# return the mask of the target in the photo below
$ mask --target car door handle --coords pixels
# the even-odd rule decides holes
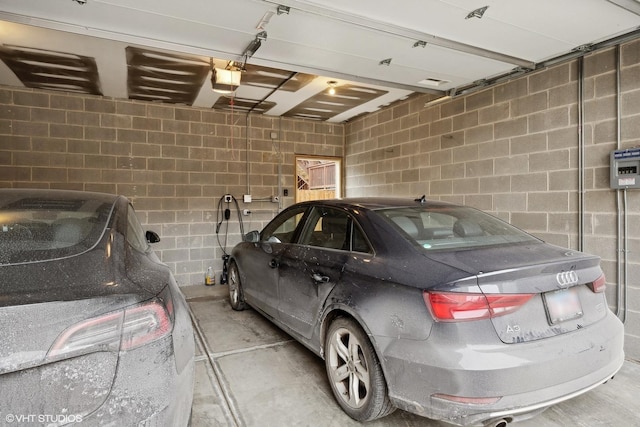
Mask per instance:
[[[320,283],[326,283],[330,281],[330,278],[327,276],[316,273],[312,273],[312,278],[315,282]]]
[[[271,259],[269,262],[269,267],[272,268],[278,268],[279,266],[279,264],[277,260],[275,259]]]

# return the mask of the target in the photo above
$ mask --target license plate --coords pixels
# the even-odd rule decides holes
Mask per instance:
[[[573,288],[550,292],[543,294],[548,318],[551,325],[581,317],[583,314],[580,300],[576,288]]]

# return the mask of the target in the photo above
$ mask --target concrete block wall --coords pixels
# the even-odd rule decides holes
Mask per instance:
[[[578,249],[579,195],[578,61],[574,60],[481,91],[425,108],[425,96],[416,96],[396,105],[346,124],[346,150],[345,161],[347,196],[397,196],[414,198],[424,194],[428,197],[471,205],[490,212],[551,243],[574,249]],[[608,280],[607,298],[614,310],[618,310],[618,278],[617,260],[619,256],[617,234],[618,208],[616,191],[609,188],[609,154],[617,148],[616,115],[616,50],[612,48],[591,53],[584,58],[585,221],[584,250],[599,255]],[[627,190],[627,204],[629,237],[627,273],[628,309],[626,323],[628,353],[640,361],[640,190]],[[640,40],[621,45],[621,148],[640,146]]]
[[[8,87],[0,87],[0,187],[19,187],[58,188],[123,194],[131,199],[143,224],[159,233],[162,241],[154,246],[161,259],[171,267],[180,285],[202,284],[205,270],[210,264],[220,275],[223,253],[220,243],[229,250],[241,239],[234,204],[230,221],[224,223],[216,235],[216,223],[223,218],[218,211],[219,199],[229,193],[238,200],[240,209],[251,209],[251,215],[243,217],[245,231],[259,229],[282,208],[293,202],[293,197],[281,198],[280,204],[270,202],[271,196],[278,193],[279,183],[292,197],[295,193],[294,168],[295,154],[343,157],[344,151],[344,129],[343,125],[219,112],[213,110]],[[253,203],[244,205],[243,194],[252,194]],[[278,138],[271,138],[274,131]]]

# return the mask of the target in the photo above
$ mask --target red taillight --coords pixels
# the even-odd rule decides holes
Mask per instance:
[[[430,309],[436,320],[441,321],[455,321],[476,320],[489,318],[504,315],[514,311],[518,309],[532,298],[534,294],[491,294],[442,292],[431,292],[425,291],[423,295],[425,302]]]
[[[166,336],[172,329],[172,320],[160,299],[128,308],[124,310],[85,320],[69,327],[59,335],[47,354],[47,359],[52,360],[65,358],[97,351],[107,351],[130,350]]]
[[[606,287],[606,279],[604,274],[603,274],[594,281],[588,284],[589,288],[595,293],[605,292],[604,291]]]
[[[153,302],[125,310],[124,325],[123,323],[121,350],[127,350],[139,347],[145,344],[156,340],[168,334],[171,330],[171,321],[164,306],[157,302]]]

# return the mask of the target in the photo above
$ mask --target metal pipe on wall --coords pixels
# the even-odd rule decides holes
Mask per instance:
[[[279,199],[278,204],[278,213],[282,208],[283,204],[282,172],[283,155],[282,150],[282,116],[280,116],[278,123],[278,188],[277,190]]]
[[[578,170],[579,174],[578,181],[578,250],[584,251],[584,222],[585,208],[584,204],[585,182],[585,164],[584,159],[585,155],[584,128],[584,56],[581,56],[578,60],[578,120],[579,118],[578,127],[579,146],[578,149]]]
[[[250,177],[250,136],[249,138],[250,130],[250,113],[247,113],[245,122],[246,124],[245,134],[246,138],[246,179],[247,183],[246,194],[251,196]]]
[[[628,214],[627,205],[627,191],[626,189],[623,190],[623,194],[624,228],[624,246],[623,251],[624,255],[624,259],[623,263],[624,267],[624,277],[623,282],[618,284],[618,286],[622,286],[623,298],[623,309],[622,313],[621,320],[624,324],[626,321],[628,307],[627,309],[628,301],[627,286],[628,264],[628,219],[627,212]]]
[[[622,237],[623,235],[622,226],[623,228],[622,211],[621,190],[616,188],[617,230],[616,240],[617,246],[616,260],[617,270],[616,315],[620,318],[622,313],[622,285],[623,275],[622,266],[623,246],[622,248],[623,241]],[[619,56],[620,50],[619,44],[616,48],[616,148],[618,151],[621,147],[621,122],[620,118],[621,112],[621,107],[620,90],[621,86],[620,77],[620,60]]]
[[[626,320],[627,312],[627,290],[628,234],[627,201],[627,193],[625,188],[624,190],[616,189],[616,195],[617,217],[617,282],[616,305],[616,314],[624,324]],[[616,149],[621,149],[621,47],[617,44],[616,49]]]

